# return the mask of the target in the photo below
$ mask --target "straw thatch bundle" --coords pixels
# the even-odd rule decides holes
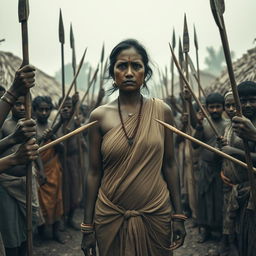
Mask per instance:
[[[241,83],[241,82],[250,80],[251,81],[256,81],[256,46],[255,48],[248,50],[246,54],[245,54],[239,59],[233,63],[234,71],[236,79],[237,84]],[[226,68],[226,70],[222,72],[221,76],[216,79],[211,86],[207,89],[207,93],[213,92],[219,92],[223,94],[227,91],[231,89],[228,73]]]
[[[61,86],[60,83],[53,78],[42,71],[38,69],[37,68],[36,75],[36,86],[31,90],[32,96],[33,97],[40,95],[41,96],[51,96],[54,103],[55,104],[57,103],[62,94],[61,90]],[[11,84],[14,78],[15,73],[19,68],[22,62],[22,60],[18,57],[13,55],[12,53],[0,51],[0,84],[6,88],[8,88]]]

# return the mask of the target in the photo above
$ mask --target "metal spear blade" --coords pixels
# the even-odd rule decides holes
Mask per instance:
[[[19,0],[18,7],[18,12],[19,20],[20,24],[22,22],[26,22],[28,20],[29,14],[29,1],[27,0]]]
[[[65,38],[64,27],[63,22],[61,9],[60,8],[59,21],[59,42],[63,44],[65,43]]]
[[[187,24],[186,13],[184,16],[184,22],[183,37],[183,52],[185,53],[189,52],[190,43],[189,40],[189,36]]]
[[[194,42],[196,50],[198,50],[199,49],[198,44],[198,40],[195,26],[194,24]]]
[[[102,46],[101,57],[100,62],[103,63],[104,59],[105,49],[104,42]]]
[[[223,18],[223,14],[225,10],[225,5],[223,0],[210,0],[210,4],[213,16],[218,27],[222,30],[224,29]]]
[[[182,46],[181,42],[181,38],[179,38],[179,62],[181,67],[183,68],[184,59]]]
[[[172,46],[174,50],[176,46],[176,38],[175,33],[175,29],[173,29],[172,42]]]
[[[75,49],[74,34],[73,33],[72,24],[70,24],[70,47],[73,49]]]

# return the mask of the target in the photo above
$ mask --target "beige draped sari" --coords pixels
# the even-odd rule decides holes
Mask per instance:
[[[129,145],[122,129],[121,124],[113,128],[104,135],[101,149],[102,153],[104,174],[96,203],[95,218],[97,240],[101,256],[168,256],[172,254],[168,248],[171,242],[171,206],[169,192],[166,184],[161,174],[164,151],[164,128],[153,119],[156,118],[163,120],[163,102],[156,99],[149,99],[144,102],[140,126],[132,146]],[[125,120],[125,127],[130,137],[136,125],[137,119],[137,114]]]

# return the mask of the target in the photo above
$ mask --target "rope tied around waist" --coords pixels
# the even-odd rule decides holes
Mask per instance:
[[[139,211],[133,210],[127,210],[126,212],[125,210],[124,217],[126,219],[128,219],[132,217],[137,217],[142,215]]]

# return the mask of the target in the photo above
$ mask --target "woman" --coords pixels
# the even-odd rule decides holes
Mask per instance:
[[[85,207],[84,222],[80,225],[83,233],[82,249],[85,255],[95,255],[95,244],[97,239],[100,256],[119,256],[171,255],[171,250],[178,248],[183,244],[186,233],[184,226],[184,217],[181,213],[181,207],[178,171],[174,156],[173,137],[172,133],[166,130],[153,119],[157,118],[172,125],[173,119],[170,108],[160,100],[144,98],[140,92],[141,88],[146,86],[146,82],[152,75],[146,50],[135,40],[124,40],[111,51],[110,58],[109,74],[112,78],[114,88],[119,90],[119,97],[114,101],[99,107],[91,113],[90,121],[98,120],[98,126],[89,131],[89,169],[85,194]],[[170,244],[173,229],[173,245]],[[171,231],[171,217],[173,221]]]

